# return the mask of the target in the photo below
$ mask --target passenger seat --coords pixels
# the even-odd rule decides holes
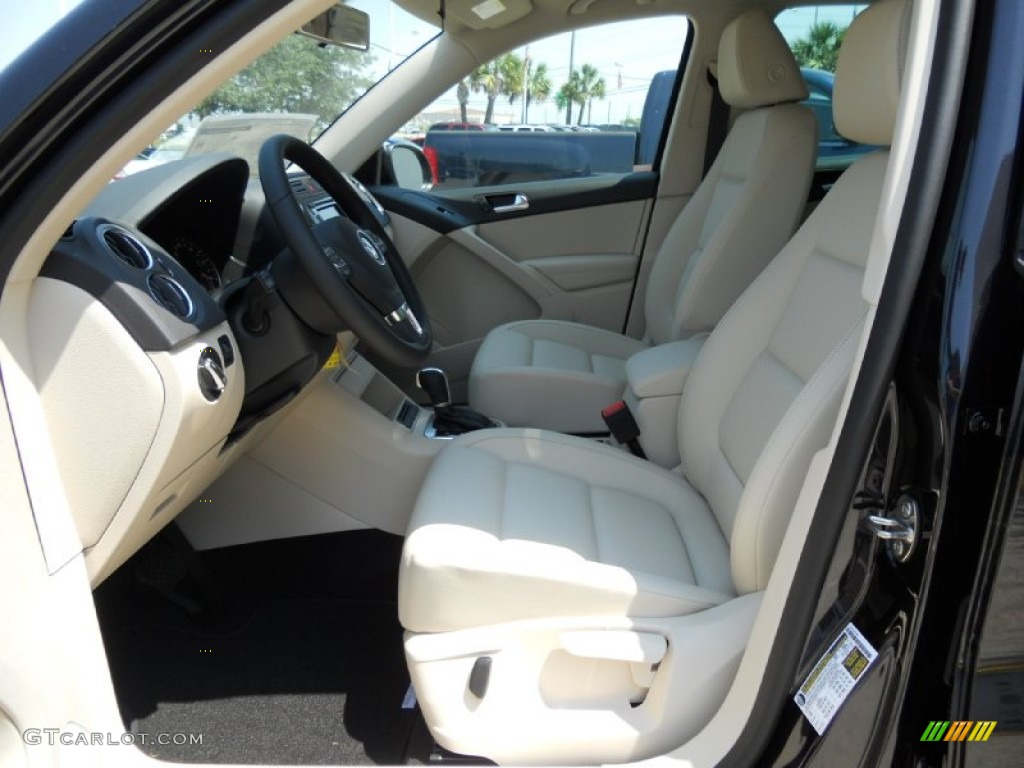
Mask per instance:
[[[469,382],[469,406],[513,426],[531,426],[572,433],[606,432],[599,410],[621,397],[625,388],[625,363],[630,356],[654,345],[706,334],[788,240],[797,224],[807,197],[816,155],[817,129],[814,112],[798,103],[808,96],[798,65],[784,39],[766,12],[757,8],[735,19],[724,31],[719,45],[718,76],[723,99],[732,107],[747,110],[736,120],[708,174],[672,226],[652,265],[646,296],[646,335],[641,340],[574,322],[540,319],[509,323],[490,331],[473,362]]]

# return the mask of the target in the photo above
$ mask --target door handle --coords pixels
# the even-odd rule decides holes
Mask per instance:
[[[487,198],[489,204],[493,213],[507,213],[527,210],[529,207],[529,201],[526,195],[521,193],[515,193],[510,203],[497,204],[497,199],[506,199],[510,195],[495,196],[495,198]]]

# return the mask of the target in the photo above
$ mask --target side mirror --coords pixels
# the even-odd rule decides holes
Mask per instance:
[[[332,44],[367,52],[370,46],[370,17],[368,13],[338,3],[300,27],[299,33],[325,44]]]
[[[422,148],[412,142],[403,140],[392,140],[383,145],[382,158],[382,181],[393,183],[401,188],[422,191],[431,189],[435,182],[433,171]]]

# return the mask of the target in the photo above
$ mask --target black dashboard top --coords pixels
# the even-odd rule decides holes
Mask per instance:
[[[233,281],[266,267],[285,246],[266,212],[259,182],[250,180],[249,166],[243,159],[225,152],[191,156],[111,182],[93,201],[53,249],[41,274],[77,285],[98,299],[118,318],[140,346],[149,351],[166,350],[226,320],[222,297],[229,295]],[[289,174],[290,187],[311,225],[343,214],[332,199],[309,177],[301,172]],[[387,215],[363,188],[377,214],[386,226]]]
[[[142,348],[153,352],[170,349],[204,330],[208,330],[225,321],[225,314],[211,293],[220,288],[220,276],[230,256],[248,180],[248,165],[238,157],[221,154],[200,156],[162,166],[109,184],[56,244],[41,272],[42,276],[65,280],[90,293],[113,313]]]

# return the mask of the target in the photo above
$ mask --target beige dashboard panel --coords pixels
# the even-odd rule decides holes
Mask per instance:
[[[130,489],[154,440],[163,407],[164,394],[162,380],[155,366],[113,315],[88,293],[65,282],[41,277],[33,285],[29,307],[30,347],[36,383],[71,511],[83,548],[94,545],[106,529]]]
[[[164,403],[159,426],[152,446],[128,495],[104,534],[96,545],[86,551],[86,565],[95,586],[154,535],[240,455],[241,447],[237,444],[225,449],[225,442],[240,412],[245,389],[244,372],[240,359],[226,370],[226,390],[216,402],[208,402],[197,385],[197,367],[200,355],[206,347],[217,347],[218,336],[227,335],[234,347],[238,349],[229,325],[225,322],[168,351],[149,354],[164,384]]]
[[[111,312],[87,292],[63,281],[39,277],[32,286],[28,308],[29,347],[35,381],[62,486],[93,584],[97,584],[148,540],[232,462],[239,450],[221,450],[238,416],[244,394],[244,372],[240,361],[227,368],[227,388],[219,399],[211,403],[200,392],[197,379],[198,360],[204,348],[218,346],[217,338],[225,334],[235,343],[226,322],[168,351],[148,353],[141,349]]]

